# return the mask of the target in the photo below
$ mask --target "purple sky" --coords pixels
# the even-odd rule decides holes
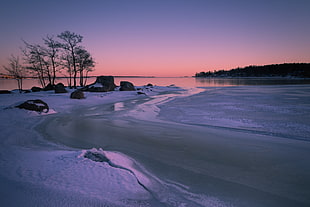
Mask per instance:
[[[32,1],[2,0],[0,10],[0,65],[4,65],[11,54],[20,55],[19,47],[23,45],[21,38],[31,43],[42,43],[42,37],[48,34],[55,35],[67,30],[80,34],[84,37],[83,44],[91,53],[97,62],[96,70],[92,75],[135,75],[174,76],[193,75],[197,72],[211,70],[228,69],[250,65],[259,65],[290,62],[310,62],[310,0],[304,0],[203,0],[159,0],[155,1],[147,0],[68,0]]]

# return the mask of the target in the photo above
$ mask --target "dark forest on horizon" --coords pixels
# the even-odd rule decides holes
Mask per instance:
[[[252,66],[247,66],[243,68],[237,68],[229,70],[221,70],[210,72],[212,71],[206,72],[200,72],[195,74],[195,77],[287,77],[306,78],[310,78],[310,63],[285,63],[281,64],[276,64],[260,66],[250,65]]]

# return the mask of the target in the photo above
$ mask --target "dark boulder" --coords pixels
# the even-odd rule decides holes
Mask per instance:
[[[46,91],[54,90],[55,87],[51,84],[47,84],[49,85],[45,86],[43,90]]]
[[[59,83],[55,86],[54,91],[55,89],[55,93],[67,93],[67,91],[64,85],[65,84]]]
[[[149,83],[145,86],[152,87],[153,87],[153,84]]]
[[[110,91],[115,89],[116,86],[114,82],[114,77],[112,76],[101,76],[97,77],[97,78],[95,83],[101,83],[102,85],[107,87]]]
[[[34,111],[41,112],[39,113],[43,112],[47,113],[49,111],[49,107],[48,104],[43,101],[39,99],[35,99],[37,100],[28,100],[25,102],[15,107],[17,108],[29,110]]]
[[[10,94],[11,92],[12,91],[6,90],[0,90],[0,94]]]
[[[115,91],[113,90],[117,87],[116,86],[114,82],[114,77],[112,76],[99,76],[94,83],[89,85],[84,88],[83,89],[83,90],[91,92],[102,92]]]
[[[120,91],[134,91],[136,90],[134,86],[131,82],[125,81],[121,81],[120,84]]]
[[[31,91],[34,92],[38,92],[42,90],[42,88],[34,86],[34,87],[31,88]]]
[[[137,94],[140,95],[146,95],[146,93],[142,91],[138,91]]]
[[[91,86],[85,91],[94,92],[108,92],[109,91],[106,87],[95,85]]]
[[[77,91],[72,92],[70,96],[71,99],[84,99],[85,97],[83,91],[79,90],[75,90]]]

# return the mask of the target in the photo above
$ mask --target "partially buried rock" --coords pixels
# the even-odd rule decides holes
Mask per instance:
[[[60,83],[58,83],[55,87],[54,91],[55,89],[55,93],[67,93],[67,89],[66,91],[64,84]]]
[[[116,87],[115,83],[114,82],[114,77],[112,76],[99,76],[98,78],[97,76],[96,82],[85,87],[83,90],[91,92],[104,92],[113,91]]]
[[[31,91],[34,92],[38,92],[42,90],[42,88],[34,86],[34,87],[31,88]]]
[[[109,162],[109,159],[104,155],[100,153],[88,151],[84,154],[84,157],[96,162]]]
[[[28,100],[25,102],[15,107],[17,108],[29,110],[34,111],[41,112],[39,113],[43,112],[47,113],[49,111],[49,107],[48,104],[43,101],[39,99],[35,99],[37,100]]]
[[[134,86],[131,82],[127,81],[121,81],[120,84],[120,91],[134,91],[136,90]]]
[[[75,90],[77,91],[72,92],[70,96],[71,99],[84,99],[85,97],[83,91],[79,90]]]
[[[45,86],[43,90],[46,91],[54,90],[55,87],[51,84],[50,83],[46,86]]]
[[[10,94],[11,92],[12,91],[6,90],[0,90],[0,94]]]

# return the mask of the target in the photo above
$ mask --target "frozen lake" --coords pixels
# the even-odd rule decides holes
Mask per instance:
[[[107,205],[114,206],[310,206],[310,135],[310,85],[298,85],[264,85],[187,88],[183,91],[177,88],[161,89],[156,88],[146,96],[137,96],[132,93],[87,94],[87,100],[79,102],[68,100],[62,95],[38,93],[30,95],[45,99],[56,113],[43,116],[30,116],[19,111],[2,110],[0,115],[14,125],[2,123],[0,128],[3,132],[0,159],[1,169],[6,169],[0,173],[0,181],[5,184],[0,191],[5,204],[14,203],[8,195],[15,196],[9,192],[15,185],[31,191],[28,199],[21,196],[25,193],[22,189],[14,194],[30,204],[56,204],[64,206],[71,206],[77,203],[93,206]],[[103,149],[105,154],[118,169],[112,168],[106,165],[78,159],[82,151],[90,148]],[[11,103],[25,99],[28,94],[1,95],[1,107],[5,108]],[[27,133],[33,137],[28,139],[23,138]],[[23,128],[16,126],[24,122]],[[43,189],[40,194],[36,189]],[[40,168],[45,165],[45,170]]]

